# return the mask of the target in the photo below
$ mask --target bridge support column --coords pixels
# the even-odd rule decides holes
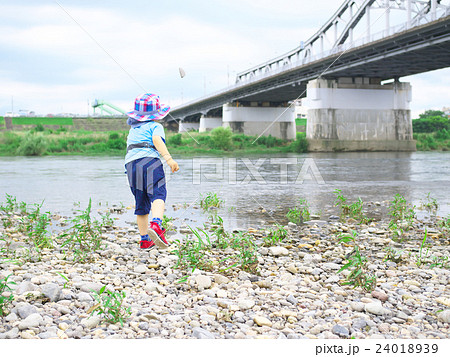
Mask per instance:
[[[366,78],[340,78],[336,80],[317,79],[309,82],[307,88],[307,105],[308,109],[307,124],[307,136],[310,151],[416,151],[415,142],[412,136],[412,124],[409,106],[411,99],[411,87],[409,83],[394,82],[390,84],[381,85],[377,80]]]
[[[222,117],[208,117],[204,115],[202,115],[200,119],[199,130],[199,132],[205,132],[210,131],[215,128],[218,127],[222,126]]]
[[[271,136],[287,140],[294,140],[296,136],[295,117],[295,109],[293,106],[289,107],[273,107],[262,105],[264,106],[238,106],[233,103],[228,103],[223,106],[223,127],[229,127],[234,132],[242,133],[246,135],[257,136],[261,135],[266,136]]]

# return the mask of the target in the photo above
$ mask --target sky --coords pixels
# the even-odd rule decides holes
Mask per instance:
[[[156,1],[152,0],[107,1],[91,0],[0,0],[0,116],[9,111],[31,110],[39,114],[71,113],[85,115],[93,113],[90,105],[95,99],[104,100],[131,111],[136,96],[144,92],[157,93],[163,103],[175,106],[232,85],[238,73],[294,49],[314,34],[334,13],[341,4],[340,0],[316,0],[313,7],[310,0],[173,0]],[[450,68],[399,79],[411,83],[413,90],[411,107],[413,119],[427,109],[440,109],[450,106]],[[183,80],[179,74],[180,66],[187,73]]]

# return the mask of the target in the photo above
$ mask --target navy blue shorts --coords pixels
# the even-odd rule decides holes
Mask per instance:
[[[126,168],[129,184],[132,192],[135,198],[136,205],[135,212],[136,215],[144,215],[149,214],[153,200],[160,199],[165,201],[167,197],[165,176],[162,162],[157,158],[145,157],[133,161],[126,164]]]

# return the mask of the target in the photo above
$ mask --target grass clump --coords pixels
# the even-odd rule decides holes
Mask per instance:
[[[101,235],[103,223],[91,217],[91,200],[90,198],[88,206],[85,211],[78,210],[79,214],[70,220],[71,226],[70,230],[60,235],[59,237],[62,241],[61,247],[65,249],[68,253],[73,255],[74,262],[87,262],[97,250],[101,248],[102,244],[102,240]],[[103,217],[107,220],[108,218]]]
[[[106,289],[106,286],[103,286],[98,293],[93,291],[95,300],[98,302],[90,309],[91,313],[91,317],[95,313],[102,316],[103,320],[109,323],[114,324],[120,322],[121,326],[123,326],[123,323],[127,317],[131,315],[131,308],[129,307],[125,308],[123,304],[127,294],[123,291],[119,292],[114,292]]]
[[[349,255],[346,256],[348,261],[344,266],[339,269],[338,273],[347,270],[351,272],[347,277],[344,285],[349,285],[355,287],[353,288],[360,287],[367,292],[371,292],[376,286],[376,276],[368,273],[367,268],[367,257],[361,255],[361,251],[359,246],[356,241],[357,235],[356,231],[352,231],[352,235],[344,234],[339,235],[340,240],[339,243],[351,244],[353,248]]]
[[[340,215],[341,219],[348,217],[352,218],[359,221],[361,223],[366,223],[370,221],[363,211],[363,201],[359,196],[357,202],[349,203],[347,198],[341,194],[343,193],[339,188],[334,191],[336,198],[334,204],[335,207],[339,207],[340,211]]]
[[[224,202],[223,200],[219,198],[217,194],[212,192],[207,192],[204,197],[201,195],[200,205],[205,211],[211,208],[212,207],[216,208],[220,208]]]
[[[300,199],[299,203],[300,204],[295,207],[289,210],[286,216],[289,220],[289,221],[298,225],[302,224],[304,222],[309,220],[311,215],[310,211],[310,207],[306,199]]]
[[[9,277],[12,275],[9,275],[4,278],[0,280],[0,316],[5,316],[7,311],[6,309],[7,305],[13,301],[14,297],[12,293],[12,289],[10,285],[14,285],[17,283],[13,282],[9,282]]]
[[[276,224],[275,228],[272,228],[267,236],[263,237],[263,245],[266,246],[270,246],[277,245],[288,237],[288,232],[285,228],[280,225]]]
[[[389,214],[391,218],[389,225],[389,229],[392,230],[395,238],[402,238],[405,231],[409,230],[413,224],[413,220],[415,216],[415,212],[414,210],[415,206],[411,206],[402,195],[396,194],[393,199],[390,203],[389,210]]]

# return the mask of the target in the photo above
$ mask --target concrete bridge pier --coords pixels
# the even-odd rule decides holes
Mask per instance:
[[[415,143],[413,139],[411,115],[409,104],[411,100],[411,85],[407,83],[395,82],[382,85],[378,79],[358,77],[354,78],[344,77],[336,80],[320,79],[310,81],[307,86],[307,104],[308,110],[306,131],[310,151],[416,151]]]
[[[257,136],[261,135],[270,136],[287,140],[294,140],[296,136],[295,117],[295,110],[293,106],[288,107],[287,105],[279,106],[275,107],[266,102],[259,103],[255,102],[251,102],[244,105],[237,103],[228,103],[223,106],[223,127],[229,127],[233,132],[253,136]]]
[[[221,127],[223,122],[221,117],[209,117],[205,115],[200,116],[199,128],[199,132],[205,132],[210,131],[215,128],[217,127]]]

